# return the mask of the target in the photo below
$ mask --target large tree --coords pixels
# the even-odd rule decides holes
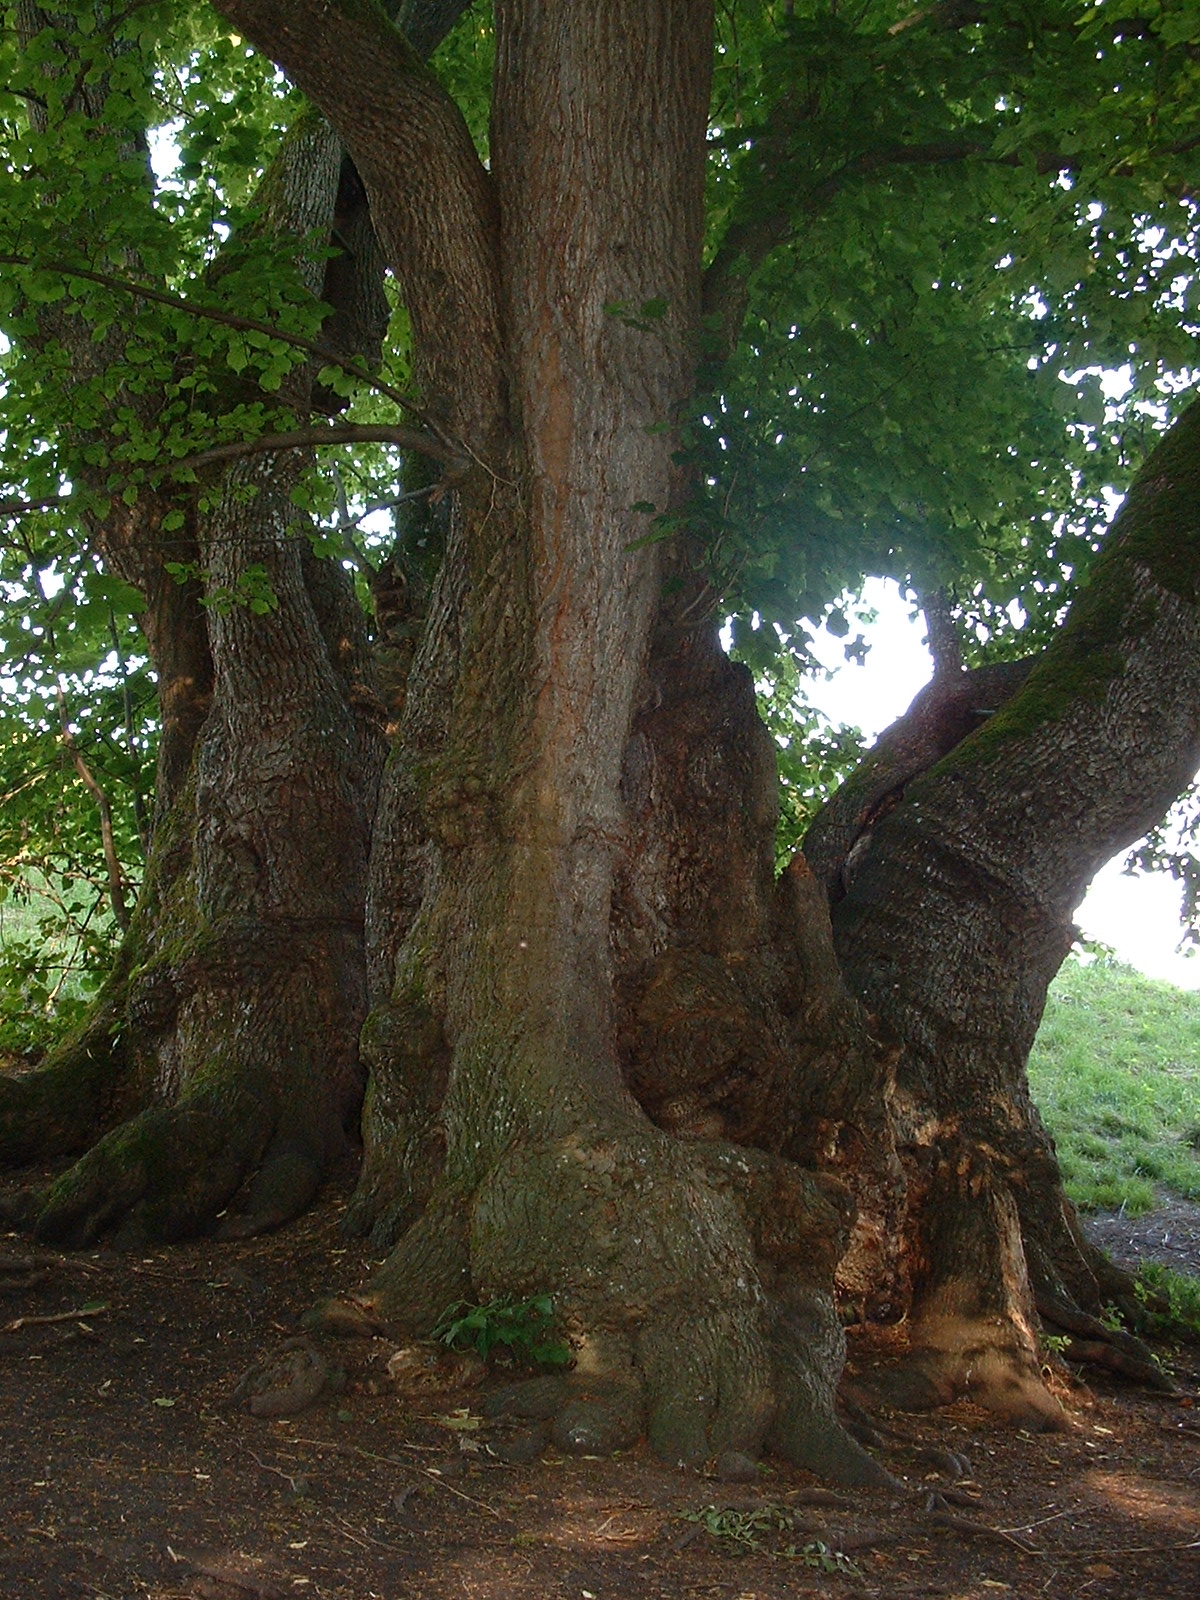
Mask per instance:
[[[1079,1333],[1128,1283],[1083,1240],[1024,1081],[1024,1059],[1093,870],[1161,817],[1200,761],[1195,407],[1154,448],[1097,560],[1094,506],[1137,458],[1136,419],[1167,421],[1186,361],[1195,18],[1146,4],[1047,7],[822,3],[732,6],[716,31],[708,0],[503,1],[450,36],[443,79],[423,61],[463,8],[410,2],[395,21],[369,0],[218,0],[234,36],[152,5],[114,12],[88,2],[57,15],[16,7],[27,75],[13,145],[61,208],[54,233],[7,201],[13,346],[43,405],[27,436],[56,442],[11,515],[56,518],[63,484],[96,553],[137,592],[164,718],[157,823],[138,909],[94,1014],[37,1072],[2,1082],[0,1132],[8,1160],[95,1143],[35,1206],[44,1238],[177,1236],[212,1224],[250,1232],[306,1204],[356,1098],[358,1040],[369,1074],[353,1225],[390,1250],[359,1311],[421,1333],[456,1299],[548,1290],[576,1345],[578,1378],[673,1461],[763,1446],[849,1481],[881,1475],[833,1418],[846,1315],[907,1320],[909,1359],[888,1381],[900,1397],[932,1402],[963,1390],[1022,1420],[1058,1418],[1038,1373],[1037,1313]],[[939,668],[932,685],[830,802],[777,873],[778,749],[756,713],[753,673],[720,650],[717,628],[732,613],[740,654],[786,684],[811,619],[870,570],[899,576],[923,599]],[[405,450],[395,548],[372,570],[374,654],[343,562],[317,560],[311,447],[352,439],[332,391],[378,359],[381,264],[393,272],[410,339],[412,395],[377,381],[358,434]],[[242,124],[263,144],[287,112],[244,35],[309,98],[246,208],[200,267],[170,254],[197,207],[154,192],[144,140],[168,80],[200,130],[184,152],[197,171]],[[1123,451],[1097,404],[1096,372],[1133,356]]]

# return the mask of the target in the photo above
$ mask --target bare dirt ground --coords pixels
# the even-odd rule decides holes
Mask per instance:
[[[1135,1218],[1128,1217],[1121,1212],[1100,1213],[1088,1219],[1085,1225],[1093,1238],[1121,1265],[1135,1268],[1143,1262],[1153,1262],[1178,1272],[1200,1277],[1200,1204],[1170,1197],[1165,1198],[1155,1210]]]
[[[525,1462],[530,1432],[483,1415],[501,1373],[470,1387],[463,1363],[388,1374],[396,1343],[380,1338],[337,1340],[328,1357],[346,1371],[345,1385],[298,1415],[271,1420],[229,1405],[241,1374],[298,1334],[298,1318],[319,1294],[353,1289],[373,1263],[336,1231],[349,1176],[305,1219],[268,1239],[228,1245],[205,1241],[131,1257],[104,1250],[60,1257],[14,1236],[0,1239],[0,1597],[180,1600],[510,1600],[782,1600],[805,1595],[846,1596],[1124,1600],[1200,1596],[1200,1409],[1191,1404],[1200,1376],[1200,1352],[1167,1353],[1184,1393],[1173,1399],[1105,1382],[1063,1384],[1074,1425],[1069,1433],[1033,1436],[1004,1430],[967,1404],[921,1418],[893,1416],[887,1461],[908,1492],[830,1494],[804,1474],[770,1461],[748,1485],[663,1468],[640,1447],[609,1461],[570,1457],[545,1448]],[[1200,1247],[1200,1208],[1189,1216],[1128,1223],[1123,1238],[1096,1224],[1109,1246],[1157,1248],[1186,1221]],[[870,1362],[870,1346],[852,1335],[852,1365]],[[1169,1263],[1200,1272],[1200,1248]]]

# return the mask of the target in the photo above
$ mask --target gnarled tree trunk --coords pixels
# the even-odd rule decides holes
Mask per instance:
[[[1085,1240],[1063,1190],[1053,1147],[1031,1101],[1025,1071],[1048,987],[1076,936],[1071,917],[1095,871],[1160,818],[1200,765],[1200,611],[1198,601],[1200,408],[1194,404],[1145,463],[1091,578],[1059,634],[1037,661],[936,682],[811,830],[805,849],[831,892],[837,952],[851,988],[901,1043],[895,1129],[909,1175],[906,1259],[911,1271],[910,1333],[917,1359],[894,1393],[938,1401],[965,1387],[1021,1417],[1057,1418],[1037,1376],[1036,1311],[1073,1332],[1087,1332],[1106,1303],[1130,1299],[1131,1283]]]
[[[674,456],[698,346],[705,130],[713,33],[707,0],[579,9],[526,0],[498,6],[491,176],[483,172],[435,87],[369,14],[347,7],[229,4],[222,9],[320,102],[352,151],[417,328],[425,388],[480,463],[464,487],[385,785],[370,887],[376,1003],[364,1036],[372,1071],[357,1222],[398,1243],[368,1293],[379,1311],[421,1332],[459,1295],[551,1290],[579,1346],[576,1385],[599,1385],[602,1405],[626,1418],[646,1408],[652,1445],[669,1458],[695,1462],[723,1449],[757,1450],[767,1432],[784,1452],[843,1478],[883,1478],[832,1415],[843,1341],[831,1294],[851,1207],[842,1185],[793,1159],[819,1145],[803,1102],[822,1051],[837,1068],[830,1127],[847,1096],[839,1043],[870,1050],[832,962],[827,921],[781,957],[774,936],[816,906],[800,871],[777,893],[772,882],[770,758],[744,673],[721,658],[711,635],[659,617],[660,565],[638,505],[677,510],[687,490]],[[693,797],[735,851],[714,893],[703,884],[704,825],[683,810]],[[722,1041],[701,1038],[686,1014],[697,1003],[722,1012]],[[801,1018],[820,1019],[823,1037],[792,1053]],[[766,1090],[790,1104],[785,1119],[764,1113]],[[722,905],[743,863],[752,876]],[[815,974],[828,988],[816,999],[802,985]]]
[[[305,1201],[355,1089],[353,1032],[367,1002],[365,1158],[351,1221],[392,1252],[363,1297],[386,1319],[423,1334],[457,1298],[552,1292],[578,1351],[556,1437],[585,1449],[647,1429],[656,1451],[685,1463],[764,1445],[842,1481],[889,1481],[838,1425],[833,1404],[845,1348],[834,1293],[881,1318],[909,1310],[915,1356],[904,1393],[935,1400],[964,1385],[995,1406],[1054,1420],[1036,1377],[1031,1284],[1083,1312],[1100,1265],[1081,1242],[1024,1085],[1024,1058],[1086,878],[1181,788],[1197,758],[1200,654],[1191,563],[1170,565],[1195,539],[1194,412],[1148,468],[1100,569],[1062,637],[1034,667],[940,676],[930,696],[830,810],[782,877],[773,875],[774,767],[747,673],[722,656],[683,554],[646,540],[646,508],[679,515],[689,500],[679,436],[702,341],[702,206],[712,27],[708,0],[499,0],[490,168],[480,163],[460,114],[380,9],[356,0],[220,0],[219,11],[283,65],[344,140],[411,317],[424,406],[471,464],[450,486],[445,552],[406,680],[391,698],[400,723],[365,861],[378,751],[353,615],[334,575],[305,561],[284,457],[229,474],[217,510],[194,526],[211,600],[265,566],[277,609],[208,609],[213,694],[168,818],[136,951],[119,975],[152,1105],[93,1150],[53,1191],[42,1228],[76,1241],[125,1215],[128,1234],[198,1229],[257,1167],[242,1227],[264,1226]],[[330,148],[290,225],[301,234],[336,208],[341,154]]]
[[[77,1245],[114,1226],[123,1240],[176,1237],[208,1226],[245,1184],[226,1232],[272,1227],[308,1202],[329,1159],[356,1123],[362,1090],[357,1038],[366,1006],[362,927],[367,854],[384,738],[360,609],[343,571],[311,557],[306,523],[289,499],[305,462],[293,451],[210,474],[201,491],[143,492],[131,507],[118,497],[90,530],[97,550],[148,601],[142,620],[163,714],[156,824],[143,894],[112,974],[81,1028],[35,1072],[0,1084],[0,1147],[9,1162],[92,1147],[37,1203],[37,1230],[48,1239]],[[339,255],[299,261],[309,291],[329,297],[328,348],[369,359],[378,352],[386,317],[379,257],[353,173],[328,125],[311,113],[295,127],[262,185],[263,225],[296,242],[337,235]],[[117,351],[50,311],[40,332],[63,341],[83,382]],[[106,136],[102,84],[81,106],[95,137]],[[311,372],[294,372],[286,399],[300,413],[308,408]],[[237,399],[239,381],[227,375],[210,402],[214,415]],[[178,585],[166,565],[190,562],[200,576]],[[184,527],[167,532],[166,513],[182,506]],[[26,6],[22,24],[34,31],[46,18]],[[130,398],[152,412],[155,398]]]

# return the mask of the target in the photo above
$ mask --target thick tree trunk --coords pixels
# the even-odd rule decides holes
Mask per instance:
[[[1053,1147],[1030,1100],[1024,1069],[1050,982],[1075,938],[1071,917],[1094,871],[1160,817],[1200,764],[1200,609],[1198,601],[1200,407],[1193,406],[1155,450],[1140,474],[1090,581],[1058,636],[994,715],[941,750],[929,735],[929,707],[948,703],[936,683],[903,732],[882,741],[873,772],[892,770],[885,803],[866,774],[835,802],[807,845],[837,900],[833,910],[837,948],[851,987],[903,1044],[898,1077],[897,1134],[909,1172],[910,1328],[917,1360],[897,1392],[937,1400],[965,1387],[999,1409],[1053,1421],[1057,1410],[1037,1378],[1035,1307],[1076,1332],[1080,1318],[1128,1291],[1130,1283],[1085,1241],[1061,1185]],[[988,711],[1020,674],[1003,685],[977,683]],[[959,679],[952,689],[960,707],[980,698]],[[951,734],[956,718],[941,717],[941,734]]]
[[[119,1075],[106,1088],[109,1114],[146,1107],[96,1145],[49,1192],[37,1226],[44,1237],[78,1244],[122,1220],[122,1238],[174,1237],[207,1227],[249,1175],[258,1172],[225,1231],[251,1231],[274,1225],[305,1205],[357,1112],[362,1089],[356,1039],[366,1007],[362,923],[366,860],[382,746],[380,709],[372,703],[358,605],[334,573],[306,559],[307,539],[287,495],[299,464],[265,458],[227,474],[222,501],[200,530],[209,593],[229,592],[251,565],[265,570],[275,604],[261,616],[242,604],[207,611],[215,672],[213,703],[198,734],[187,780],[156,832],[146,892],[105,998],[83,1034],[31,1081],[43,1087],[71,1081],[80,1068],[80,1044],[94,1058],[103,1042]]]
[[[356,1040],[366,1008],[362,929],[367,850],[382,752],[383,711],[374,694],[361,612],[344,572],[310,556],[304,521],[289,501],[304,463],[295,451],[227,470],[190,501],[182,530],[162,531],[171,496],[144,493],[132,508],[119,501],[91,532],[106,561],[147,596],[143,624],[158,682],[163,725],[155,834],[141,902],[110,979],[81,1030],[33,1075],[4,1081],[0,1107],[0,1150],[9,1162],[78,1149],[111,1129],[42,1199],[37,1227],[45,1238],[78,1244],[113,1226],[125,1240],[176,1236],[206,1228],[249,1180],[224,1228],[230,1233],[270,1227],[302,1208],[357,1115],[363,1085]],[[310,113],[295,128],[262,185],[263,225],[295,240],[335,236],[340,254],[299,261],[309,290],[333,303],[329,347],[370,360],[383,334],[382,264],[354,173],[329,127]],[[243,601],[248,573],[256,572],[268,603],[261,615]],[[300,369],[289,381],[292,406],[307,409],[310,373]],[[164,564],[191,558],[202,578],[176,585]],[[105,352],[77,336],[81,379]],[[103,95],[88,110],[102,125]]]
[[[420,331],[424,379],[482,465],[464,485],[387,775],[372,864],[369,920],[374,1007],[364,1038],[373,1074],[364,1127],[367,1155],[353,1219],[396,1247],[366,1294],[379,1313],[423,1333],[455,1298],[550,1290],[577,1344],[577,1375],[556,1436],[586,1448],[647,1412],[652,1445],[669,1459],[699,1461],[724,1449],[756,1450],[763,1441],[836,1477],[884,1479],[832,1416],[843,1342],[831,1292],[852,1209],[843,1185],[791,1160],[834,1145],[856,1096],[848,1055],[871,1077],[875,1058],[833,964],[828,923],[801,868],[777,894],[772,882],[770,757],[744,674],[720,657],[712,638],[667,621],[655,645],[659,565],[638,503],[671,511],[684,499],[674,426],[690,390],[697,340],[711,18],[704,0],[611,4],[591,11],[528,0],[498,6],[491,181],[481,176],[430,85],[360,8],[235,3],[221,8],[318,99],[352,150]],[[809,1117],[806,1096],[830,1065],[837,1075],[820,1128]],[[714,828],[732,852],[715,891],[702,882]],[[689,998],[720,1014],[720,1040],[705,1040],[688,1016]],[[427,253],[418,224],[432,182],[443,197]],[[460,228],[450,281],[439,241],[449,219]],[[755,1098],[770,1089],[787,1109],[773,1119]],[[410,157],[433,150],[441,165],[413,174]]]

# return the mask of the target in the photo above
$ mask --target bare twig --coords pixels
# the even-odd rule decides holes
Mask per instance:
[[[60,683],[57,690],[57,695],[62,743],[70,755],[77,774],[95,802],[99,819],[102,846],[108,879],[108,892],[114,918],[122,932],[128,931],[130,916],[125,897],[123,875],[115,843],[110,801],[107,794],[96,778],[84,758],[70,724],[65,696]]]
[[[30,500],[11,499],[0,501],[0,517],[6,517],[30,514],[37,511],[51,509],[61,504],[70,497],[56,495]]]
[[[58,1324],[71,1321],[78,1321],[104,1313],[109,1309],[106,1303],[53,1314],[30,1315],[19,1317],[0,1327],[0,1332],[8,1333],[17,1331],[24,1327]]]
[[[1106,1547],[1075,1551],[1055,1550],[1055,1560],[1071,1560],[1105,1558],[1124,1555],[1155,1554],[1200,1549],[1200,1537],[1189,1541],[1166,1545],[1160,1543],[1152,1546]]]
[[[293,1493],[298,1493],[297,1484],[303,1476],[302,1474],[291,1474],[280,1468],[263,1461],[254,1451],[246,1447],[247,1452],[258,1467],[264,1471],[281,1477],[287,1482]]]
[[[400,1467],[422,1475],[446,1490],[452,1495],[476,1506],[499,1520],[504,1520],[501,1513],[484,1501],[458,1489],[437,1472],[414,1463],[368,1451],[359,1447],[344,1445],[331,1441],[321,1441],[309,1439],[296,1439],[296,1443],[344,1454],[351,1454],[359,1458]]]
[[[324,1513],[322,1519],[328,1525],[364,1549],[369,1549],[371,1545],[396,1553],[407,1553],[401,1545],[381,1539],[370,1533],[364,1528],[353,1530],[347,1519],[336,1514]]]
[[[330,444],[375,442],[392,444],[430,456],[452,467],[461,467],[465,464],[462,451],[431,433],[416,429],[382,424],[346,424],[342,425],[319,425],[222,444],[172,462],[168,469],[172,474],[251,455],[294,448],[317,447]]]

